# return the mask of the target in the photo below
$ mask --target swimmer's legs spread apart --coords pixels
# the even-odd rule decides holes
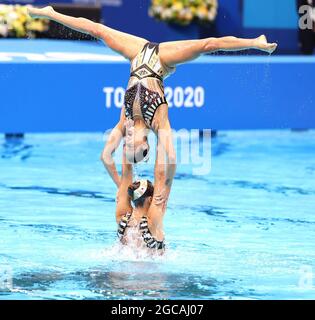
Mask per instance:
[[[219,51],[238,51],[250,49],[255,49],[271,53],[276,49],[277,45],[276,43],[269,44],[265,36],[261,36],[254,39],[243,39],[230,36],[231,37],[213,38],[209,38],[197,40],[192,40],[168,42],[161,43],[160,48],[160,56],[162,60],[166,65],[171,66],[189,61],[197,58],[203,54]]]
[[[142,48],[147,41],[147,40],[122,32],[116,30],[108,27],[99,23],[96,23],[85,18],[78,18],[69,16],[56,12],[52,7],[48,6],[40,9],[31,7],[28,7],[28,13],[33,17],[42,17],[54,21],[72,29],[83,33],[88,34],[96,38],[103,40],[107,46],[108,46],[113,50],[119,53],[128,59],[133,59]]]

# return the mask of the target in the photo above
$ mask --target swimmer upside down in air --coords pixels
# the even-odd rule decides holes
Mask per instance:
[[[174,175],[176,170],[176,155],[173,145],[171,127],[168,115],[168,105],[164,95],[163,80],[170,74],[174,72],[177,65],[193,60],[204,54],[220,51],[239,51],[249,49],[255,49],[272,54],[277,47],[277,43],[268,43],[264,35],[254,39],[241,39],[234,37],[210,38],[183,41],[165,42],[159,44],[153,43],[145,39],[115,30],[107,26],[82,18],[76,18],[58,13],[52,7],[48,6],[41,9],[28,7],[29,14],[33,17],[40,17],[52,20],[75,30],[92,36],[101,40],[110,48],[130,61],[131,65],[131,72],[120,119],[110,135],[101,157],[105,166],[118,188],[121,183],[121,178],[118,173],[113,158],[113,154],[124,137],[129,136],[125,150],[128,161],[132,163],[139,162],[147,158],[149,151],[148,134],[151,129],[158,137],[158,144],[162,145],[166,153],[166,171],[165,188],[155,191],[154,201],[159,205],[167,202]],[[126,127],[126,119],[132,120],[132,126]]]

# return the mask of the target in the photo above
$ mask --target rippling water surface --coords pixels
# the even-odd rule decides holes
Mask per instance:
[[[9,279],[12,274],[12,286],[2,284],[0,288],[0,299],[142,299],[146,298],[197,299],[315,299],[315,276],[312,280],[312,272],[315,266],[315,132],[260,131],[221,132],[212,142],[212,169],[209,174],[201,176],[194,175],[190,164],[179,165],[165,219],[165,229],[168,248],[165,256],[155,258],[140,256],[118,246],[115,234],[115,188],[99,161],[103,140],[101,134],[62,134],[28,135],[22,140],[10,140],[0,139],[0,271]],[[153,164],[138,169],[138,174],[152,179]]]

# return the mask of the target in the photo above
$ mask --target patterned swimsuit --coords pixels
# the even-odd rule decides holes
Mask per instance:
[[[130,78],[126,92],[124,101],[125,107],[125,116],[134,120],[135,118],[139,117],[143,119],[148,127],[151,127],[155,112],[160,105],[167,103],[164,93],[163,79],[175,71],[175,68],[167,68],[163,66],[159,57],[159,44],[148,42],[132,61]]]
[[[143,241],[144,241],[147,247],[151,249],[164,250],[165,248],[165,241],[159,241],[154,238],[151,233],[148,226],[148,221],[147,217],[143,216],[139,224],[139,229],[141,233]],[[132,214],[128,213],[126,213],[121,219],[118,226],[117,235],[119,239],[123,242],[125,233],[128,226],[128,224],[132,216]]]

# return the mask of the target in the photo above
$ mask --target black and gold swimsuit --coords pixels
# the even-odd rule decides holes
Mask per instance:
[[[143,119],[148,127],[150,128],[156,111],[160,105],[167,103],[164,93],[163,79],[167,77],[170,73],[174,72],[175,68],[168,68],[162,64],[159,55],[159,44],[148,42],[138,54],[131,62],[131,71],[130,78],[126,92],[124,101],[125,109],[125,116],[134,120],[135,118],[139,117]]]
[[[165,249],[165,241],[159,241],[154,238],[151,233],[148,226],[148,221],[147,217],[143,216],[139,224],[139,229],[141,233],[142,238],[148,248],[152,249],[163,250]],[[131,213],[126,213],[121,219],[119,223],[117,234],[118,238],[123,242],[124,237],[126,230],[127,227],[132,215]]]

